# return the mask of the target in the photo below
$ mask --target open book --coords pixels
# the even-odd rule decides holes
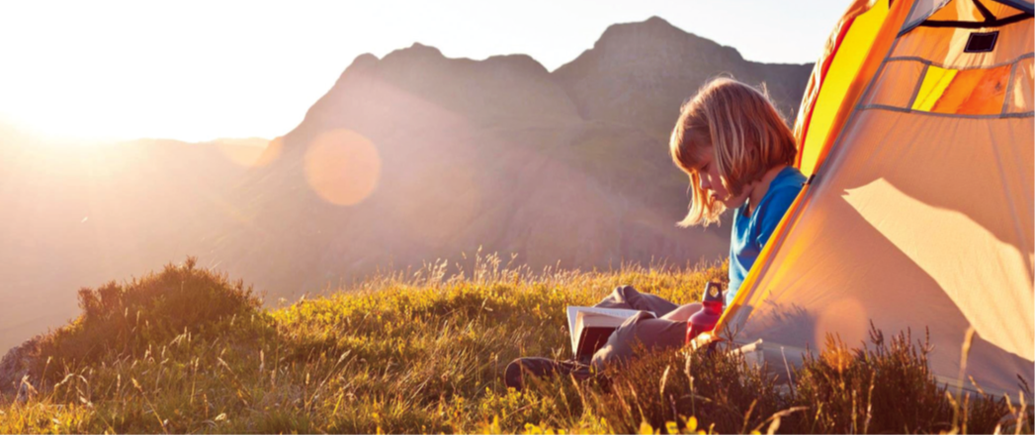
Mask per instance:
[[[654,312],[627,309],[605,308],[578,306],[567,306],[567,313],[569,329],[571,334],[572,349],[576,360],[588,359],[599,349],[603,347],[611,333],[621,325],[625,320],[642,312],[646,312],[653,317],[657,317]]]

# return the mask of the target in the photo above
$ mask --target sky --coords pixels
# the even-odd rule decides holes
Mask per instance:
[[[417,42],[438,48],[446,57],[479,59],[502,54],[528,54],[552,71],[589,49],[610,24],[643,21],[655,15],[686,31],[737,49],[747,60],[784,63],[813,63],[849,0],[598,1],[352,1],[234,2],[229,1],[125,2],[100,1],[82,2],[25,1],[0,3],[0,121],[49,139],[96,141],[165,138],[195,142],[230,137],[277,137],[295,128],[311,105],[329,90],[344,69],[360,54],[371,53],[379,57]]]

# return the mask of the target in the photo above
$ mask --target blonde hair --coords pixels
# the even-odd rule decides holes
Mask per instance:
[[[674,163],[690,176],[690,188],[693,192],[688,214],[678,225],[684,227],[717,222],[725,209],[722,203],[710,198],[700,186],[700,175],[697,168],[708,152],[712,152],[724,186],[734,196],[740,195],[747,185],[762,178],[769,169],[784,164],[793,164],[797,153],[794,135],[764,92],[730,78],[719,77],[708,81],[692,99],[681,107],[680,115],[670,138],[670,152]]]

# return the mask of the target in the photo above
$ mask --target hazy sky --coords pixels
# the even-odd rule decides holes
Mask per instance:
[[[310,105],[326,92],[356,56],[369,52],[379,57],[417,42],[437,47],[447,56],[483,59],[491,55],[522,53],[531,55],[551,71],[589,49],[608,25],[660,16],[681,29],[738,49],[750,61],[806,63],[814,61],[849,0],[741,1],[480,1],[397,1],[189,2],[66,2],[29,1],[0,3],[0,120],[58,138],[119,139],[154,137],[199,141],[222,137],[273,137],[288,132],[301,121]]]

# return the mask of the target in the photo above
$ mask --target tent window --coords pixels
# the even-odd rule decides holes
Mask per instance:
[[[925,64],[915,60],[901,60],[899,61],[889,61],[885,66],[879,78],[864,104],[868,105],[885,106],[906,109],[910,107],[911,99],[924,71]]]
[[[1005,102],[1005,113],[1026,113],[1035,110],[1035,103],[1032,102],[1035,97],[1035,65],[1035,58],[1029,57],[1019,61],[1013,74],[1013,80]]]
[[[994,49],[999,33],[999,31],[984,33],[976,32],[970,34],[968,41],[963,52],[971,53],[990,52]]]
[[[993,50],[986,52],[966,52],[965,49],[974,32],[987,33],[991,31],[983,30],[972,31],[952,28],[942,28],[920,27],[901,37],[892,54],[891,59],[916,58],[941,67],[953,69],[986,68],[1012,64],[1018,59],[1032,52],[1032,42],[1035,27],[1030,19],[997,29],[998,33]]]
[[[912,110],[951,114],[982,115],[1001,114],[1010,78],[1012,65],[1005,65],[997,68],[958,70],[929,66],[923,78],[920,89],[912,106]]]

